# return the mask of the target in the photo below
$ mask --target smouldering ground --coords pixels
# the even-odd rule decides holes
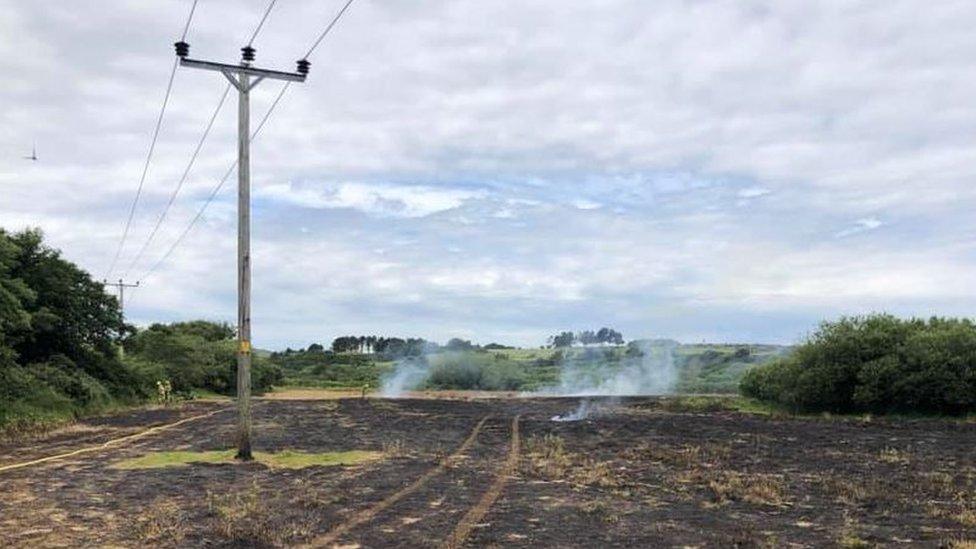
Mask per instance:
[[[226,402],[197,403],[173,410],[145,411],[95,420],[38,440],[0,444],[0,546],[282,546],[293,545],[365,547],[488,546],[506,547],[809,546],[960,546],[976,537],[976,424],[949,420],[807,419],[766,417],[722,410],[692,411],[673,401],[648,398],[627,399],[581,422],[553,422],[550,417],[576,409],[576,399],[390,400],[351,398],[336,400],[268,400],[255,406],[256,447],[266,452],[383,452],[384,458],[350,465],[274,468],[261,464],[196,463],[179,467],[124,469],[118,463],[156,452],[201,452],[227,449],[233,439],[233,416]],[[79,449],[92,449],[63,459],[16,468],[19,463]],[[187,418],[197,419],[102,447],[105,442]]]

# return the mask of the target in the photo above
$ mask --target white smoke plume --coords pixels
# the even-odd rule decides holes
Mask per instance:
[[[589,348],[583,358],[570,356],[565,359],[561,372],[559,384],[542,390],[542,394],[566,396],[622,396],[661,395],[673,392],[677,381],[678,372],[675,363],[675,352],[678,342],[667,340],[638,341],[631,344],[632,351],[618,362],[609,360],[592,360],[591,356],[601,351]]]
[[[587,399],[582,399],[575,411],[567,414],[556,415],[551,418],[551,421],[560,422],[570,422],[583,420],[589,417],[591,412],[591,401]]]
[[[409,357],[397,361],[392,371],[382,377],[380,390],[383,397],[392,398],[402,397],[407,391],[415,389],[424,383],[429,375],[430,366],[427,361],[421,358]]]

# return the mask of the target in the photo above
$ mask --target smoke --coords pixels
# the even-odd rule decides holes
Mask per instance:
[[[560,422],[572,422],[587,419],[591,414],[591,413],[596,411],[592,401],[587,399],[582,399],[576,409],[576,410],[570,413],[562,415],[556,415],[551,418],[551,421]]]
[[[624,349],[607,347],[584,347],[559,351],[560,376],[558,383],[524,395],[571,396],[631,396],[667,394],[673,392],[677,379],[675,353],[678,343],[670,340],[634,341]],[[475,354],[468,352],[443,352],[399,359],[393,369],[382,377],[380,391],[383,396],[393,398],[404,396],[406,392],[424,387],[464,390],[517,390],[526,375],[516,363],[485,354]]]
[[[596,348],[585,349],[581,352],[574,351],[564,359],[558,385],[542,389],[541,393],[550,395],[571,396],[622,396],[661,395],[673,392],[677,379],[677,370],[675,362],[675,353],[678,343],[670,340],[635,341],[629,345],[625,356],[621,358],[614,355],[612,350],[603,350]]]
[[[675,362],[675,353],[678,343],[670,340],[634,341],[628,346],[624,357],[620,358],[614,351],[589,348],[581,352],[575,351],[563,361],[559,385],[542,390],[542,394],[568,396],[610,396],[609,400],[599,405],[584,397],[572,413],[554,415],[551,420],[557,422],[569,422],[585,420],[595,414],[610,413],[617,404],[617,397],[667,394],[673,392],[677,379],[677,370]]]
[[[381,378],[381,395],[388,398],[397,398],[403,396],[407,391],[415,389],[423,384],[429,375],[430,366],[424,358],[410,357],[401,359],[396,362],[393,370]]]

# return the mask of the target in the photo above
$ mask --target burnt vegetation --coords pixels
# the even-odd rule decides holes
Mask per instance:
[[[549,418],[577,405],[576,399],[392,400],[270,401],[255,409],[263,448],[316,452],[360,449],[384,452],[385,459],[357,464],[286,469],[256,464],[213,463],[142,469],[119,469],[118,462],[182,445],[191,451],[206,451],[233,439],[232,417],[218,413],[166,435],[52,466],[4,472],[7,496],[0,501],[0,544],[7,546],[289,546],[308,543],[346,524],[334,541],[337,546],[412,547],[444,543],[497,477],[512,445],[512,417],[519,415],[522,440],[517,469],[470,536],[466,546],[544,547],[783,546],[887,546],[966,547],[976,536],[976,472],[970,458],[976,435],[973,424],[950,418],[779,417],[699,406],[688,397],[640,398],[607,401],[606,413],[576,422],[554,422]],[[0,448],[0,463],[51,453],[54,448],[79,444],[107,429],[127,429],[159,422],[160,415],[104,417],[87,431]],[[366,521],[354,520],[383,501],[393,501]],[[212,402],[195,402],[196,413],[221,406]],[[406,497],[389,500],[408,485],[413,487]],[[178,408],[159,412],[179,418]]]

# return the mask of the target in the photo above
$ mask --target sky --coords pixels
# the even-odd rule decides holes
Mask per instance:
[[[253,335],[257,348],[301,347],[345,334],[373,334],[446,340],[451,337],[535,346],[557,331],[615,327],[627,338],[668,337],[684,341],[796,343],[813,332],[822,320],[865,313],[972,316],[976,303],[976,138],[976,4],[970,0],[775,0],[496,0],[357,0],[312,56],[308,81],[290,87],[252,145]],[[234,173],[179,246],[159,262],[236,159],[236,96],[229,95],[156,236],[146,245],[227,85],[217,73],[179,68],[140,200],[117,267],[109,273],[142,171],[190,0],[93,0],[82,9],[72,2],[0,0],[0,228],[41,227],[51,245],[97,277],[141,282],[126,294],[126,316],[136,324],[202,318],[232,322],[236,319],[236,178]],[[342,5],[344,0],[278,0],[255,43],[258,66],[290,71]],[[267,6],[267,0],[200,0],[187,34],[192,57],[235,63]],[[280,82],[264,81],[252,92],[252,121],[256,125],[280,90]],[[39,162],[25,160],[35,141]]]

